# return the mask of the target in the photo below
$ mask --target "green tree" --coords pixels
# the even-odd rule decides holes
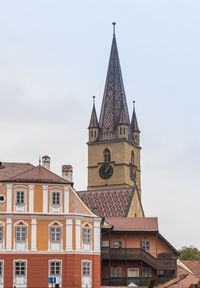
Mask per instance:
[[[181,260],[200,260],[200,249],[199,251],[196,247],[192,246],[186,247],[188,246],[185,246],[183,247],[179,250],[180,255],[179,256],[180,261]]]

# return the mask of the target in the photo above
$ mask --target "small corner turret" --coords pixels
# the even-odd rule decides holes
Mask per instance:
[[[135,109],[135,101],[133,101],[133,111],[131,123],[131,134],[133,138],[135,144],[139,146],[140,144],[140,132],[137,120]]]
[[[96,141],[99,135],[99,125],[96,112],[95,105],[95,96],[93,96],[93,106],[90,122],[88,129],[89,129],[89,142],[93,142]]]

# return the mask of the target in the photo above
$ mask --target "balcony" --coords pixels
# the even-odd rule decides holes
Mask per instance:
[[[154,257],[143,249],[139,248],[106,248],[102,247],[101,252],[101,256],[102,260],[110,260],[108,259],[115,260],[140,260],[157,270],[176,270],[176,259],[158,259]]]
[[[154,279],[150,277],[118,277],[120,278],[115,277],[117,278],[102,279],[101,284],[103,286],[127,286],[131,283],[133,283],[137,285],[138,286],[149,286],[150,281]],[[155,279],[155,284],[153,285],[156,285],[164,283],[172,279],[172,277],[166,277],[168,276],[162,277],[164,276],[159,277],[159,276]]]

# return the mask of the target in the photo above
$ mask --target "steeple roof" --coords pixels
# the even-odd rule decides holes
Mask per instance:
[[[140,132],[137,120],[135,109],[135,104],[133,106],[133,112],[131,122],[131,131],[134,132]],[[132,102],[134,103],[136,102]]]
[[[96,112],[95,103],[93,99],[93,107],[91,116],[90,123],[88,128],[99,128],[99,125]],[[94,100],[94,97],[93,98]]]
[[[123,104],[120,112],[120,117],[118,123],[118,125],[129,125],[129,122],[127,121],[125,111],[124,106]]]
[[[101,111],[99,123],[101,130],[101,140],[108,140],[117,138],[117,125],[119,122],[121,108],[124,107],[124,114],[125,122],[130,126],[130,121],[125,93],[120,64],[115,34],[115,31],[114,31],[109,62],[106,81]]]

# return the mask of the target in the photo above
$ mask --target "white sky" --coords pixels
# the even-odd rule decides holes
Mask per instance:
[[[87,132],[92,106],[92,96],[96,95],[96,107],[99,114],[103,93],[112,37],[112,20],[117,22],[116,31],[118,48],[129,109],[132,113],[132,100],[136,100],[136,108],[139,125],[142,132],[141,136],[142,154],[141,162],[142,172],[142,198],[146,216],[159,216],[160,231],[177,249],[184,245],[193,245],[200,248],[200,191],[199,187],[200,167],[200,135],[199,131],[200,117],[200,39],[199,35],[200,23],[200,0],[104,0],[98,1],[90,0],[65,1],[67,0],[36,0],[0,1],[0,96],[1,100],[0,127],[0,160],[7,162],[30,162],[37,165],[39,155],[47,154],[51,156],[52,170],[60,174],[61,164],[73,164],[75,187],[79,191],[87,188]]]

